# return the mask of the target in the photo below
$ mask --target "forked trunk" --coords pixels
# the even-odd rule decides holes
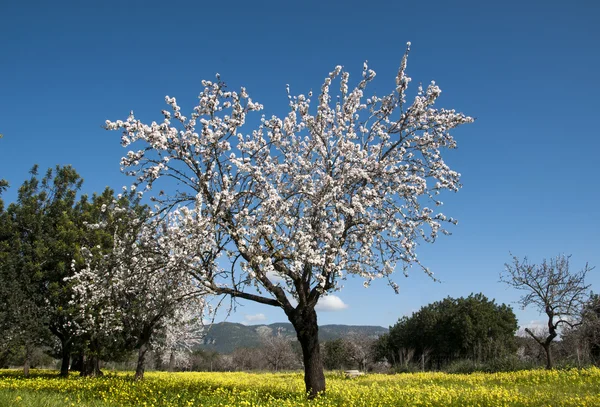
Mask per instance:
[[[296,331],[298,339],[301,345],[303,355],[305,388],[309,398],[315,398],[316,396],[325,392],[325,379],[320,351],[318,332],[317,315],[314,308],[296,309],[294,314],[288,316]]]
[[[144,378],[145,366],[145,360],[146,354],[148,350],[148,345],[147,343],[143,343],[139,348],[138,353],[138,358],[135,375],[135,380],[141,380]]]
[[[73,338],[69,335],[55,326],[51,326],[50,329],[53,334],[59,339],[61,347],[60,350],[61,357],[60,377],[67,377],[69,373],[70,367],[72,348],[72,342]],[[81,371],[80,369],[77,370]]]

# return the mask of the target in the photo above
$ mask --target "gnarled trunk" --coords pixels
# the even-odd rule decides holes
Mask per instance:
[[[50,331],[60,340],[61,348],[61,358],[60,377],[67,377],[69,373],[69,369],[71,360],[72,346],[73,338],[65,332],[60,329],[56,325],[50,326]]]
[[[551,353],[551,348],[549,343],[543,346],[544,350],[546,354],[546,359],[547,363],[546,364],[546,368],[547,370],[551,370],[553,367],[553,361]]]
[[[70,368],[71,371],[77,371],[81,373],[83,373],[84,367],[84,356],[82,352],[76,352],[71,361]]]
[[[144,378],[145,366],[145,360],[146,354],[148,350],[148,344],[146,343],[142,343],[139,348],[138,351],[138,358],[135,375],[135,380],[141,380]]]
[[[313,307],[306,307],[304,308],[297,308],[294,313],[287,316],[295,329],[302,349],[304,365],[304,376],[306,391],[310,399],[325,392],[325,378],[323,368],[323,364],[320,352],[318,333],[317,314]]]

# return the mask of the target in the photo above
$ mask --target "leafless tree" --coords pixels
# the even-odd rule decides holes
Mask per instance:
[[[368,365],[374,362],[373,345],[376,339],[360,333],[350,333],[344,340],[346,344],[349,358],[356,364],[359,370],[366,371],[368,367]]]
[[[275,335],[262,335],[261,340],[263,346],[262,351],[264,359],[275,372],[283,369],[292,369],[300,367],[300,364],[292,346],[290,338],[283,335],[278,331]]]
[[[588,290],[590,286],[585,284],[586,274],[594,268],[587,264],[580,272],[570,272],[569,267],[570,256],[560,255],[555,258],[548,260],[544,259],[541,264],[530,263],[526,257],[521,260],[514,255],[512,264],[505,264],[505,269],[501,276],[501,281],[517,289],[525,292],[518,302],[523,308],[532,305],[547,315],[547,330],[542,335],[527,328],[525,330],[544,350],[546,357],[546,369],[552,369],[553,364],[551,350],[551,343],[558,336],[560,328],[564,326],[572,327],[580,325],[582,309],[588,297]]]

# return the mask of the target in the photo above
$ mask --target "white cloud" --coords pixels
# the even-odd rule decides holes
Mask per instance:
[[[522,336],[527,336],[529,335],[525,332],[525,328],[527,328],[533,332],[537,334],[541,334],[543,335],[546,331],[547,333],[547,321],[545,324],[543,321],[539,320],[533,320],[519,327],[519,330],[517,331],[517,335]]]
[[[326,296],[322,296],[319,300],[316,307],[317,311],[339,311],[348,308],[348,305],[343,302],[342,299],[334,295],[328,295]]]
[[[280,283],[281,284],[285,283],[285,280],[280,275],[273,271],[269,271],[268,273],[267,271],[267,277],[272,283],[276,284]]]
[[[266,321],[267,319],[265,315],[261,313],[257,313],[259,314],[249,315],[245,315],[244,318],[246,323],[253,323],[262,321]]]

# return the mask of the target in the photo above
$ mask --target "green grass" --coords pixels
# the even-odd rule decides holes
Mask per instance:
[[[67,396],[60,395],[47,392],[40,392],[17,390],[4,390],[0,392],[0,407],[17,407],[21,406],[26,407],[67,407],[75,405],[81,407],[109,407],[109,404],[96,400],[80,401],[82,400],[72,399]]]

